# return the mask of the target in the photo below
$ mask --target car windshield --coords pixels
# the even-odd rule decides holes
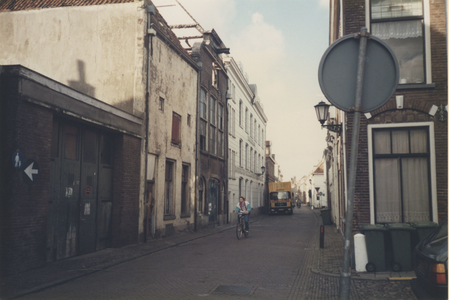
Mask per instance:
[[[284,191],[282,192],[271,192],[270,195],[270,200],[282,200],[289,199],[291,198],[290,193],[289,191]]]

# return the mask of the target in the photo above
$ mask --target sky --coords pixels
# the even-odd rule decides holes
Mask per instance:
[[[235,60],[242,62],[244,70],[248,75],[249,83],[257,85],[259,97],[267,117],[266,140],[272,141],[272,150],[283,175],[283,181],[287,181],[296,176],[297,180],[310,173],[321,159],[326,145],[326,130],[322,129],[316,117],[314,106],[325,99],[318,82],[318,67],[322,56],[329,45],[329,7],[328,0],[177,0],[201,26],[206,31],[215,29]],[[154,0],[155,5],[164,17],[164,9],[160,6],[173,4],[175,0]]]

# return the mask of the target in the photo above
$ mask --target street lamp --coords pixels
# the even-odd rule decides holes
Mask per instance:
[[[261,173],[256,173],[256,175],[260,176],[264,174],[265,172],[265,166],[261,166]]]
[[[318,121],[320,122],[322,127],[326,127],[329,130],[333,132],[340,133],[342,128],[341,124],[331,124],[325,125],[323,124],[327,121],[328,113],[330,105],[325,103],[324,101],[320,101],[317,105],[314,106],[316,113]]]

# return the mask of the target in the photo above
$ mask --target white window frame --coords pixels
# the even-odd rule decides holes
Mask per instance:
[[[431,37],[430,28],[431,24],[430,23],[430,9],[428,0],[423,0],[423,9],[424,37],[424,54],[425,72],[426,84],[432,84],[432,70],[431,65],[432,67],[431,54],[431,44],[430,35]],[[365,0],[365,11],[366,19],[365,17],[366,22],[365,27],[368,28],[368,31],[371,32],[371,17],[370,12],[371,4],[371,0]]]
[[[377,124],[368,125],[368,152],[369,158],[368,162],[369,166],[369,188],[370,210],[370,223],[374,225],[375,223],[374,191],[373,146],[372,140],[373,136],[373,129],[386,128],[394,128],[427,127],[429,131],[430,163],[430,175],[431,183],[430,187],[431,191],[431,217],[433,222],[438,223],[437,191],[436,182],[436,158],[435,153],[434,122],[415,122],[413,123],[399,123]]]

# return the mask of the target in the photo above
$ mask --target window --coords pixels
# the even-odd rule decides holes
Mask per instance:
[[[182,169],[182,181],[181,190],[181,216],[188,216],[189,210],[189,165],[187,165],[183,164]]]
[[[425,83],[424,44],[424,22],[423,5],[422,0],[371,0],[371,33],[382,40],[392,49],[396,56],[398,61],[400,74],[400,84],[415,83]]]
[[[199,124],[200,144],[200,150],[206,151],[207,150],[206,146],[207,128],[207,123],[206,121],[201,119]]]
[[[228,114],[227,116],[228,120],[228,134],[231,135],[232,135],[232,131],[231,127],[232,125],[231,116],[232,118],[231,107],[229,103],[227,108]]]
[[[215,154],[216,154],[216,148],[215,144],[216,134],[216,128],[212,125],[210,125],[210,130],[209,149],[210,153]]]
[[[239,123],[240,127],[243,127],[243,105],[242,101],[240,101],[239,106]]]
[[[97,136],[96,132],[88,130],[85,130],[84,133],[83,154],[83,162],[92,163],[96,163],[97,159],[98,152],[97,147]]]
[[[173,112],[172,123],[172,138],[171,140],[172,144],[179,145],[181,144],[181,137],[180,133],[181,129],[181,116]]]
[[[231,127],[230,125],[232,135],[235,136],[235,115],[236,113],[234,108],[232,108],[231,123]]]
[[[250,161],[249,154],[249,148],[248,144],[246,144],[245,149],[245,168],[248,169],[249,169],[249,159]]]
[[[200,117],[206,120],[207,120],[207,112],[206,95],[206,91],[203,89],[201,89],[200,94]]]
[[[218,108],[218,146],[217,144],[218,150],[218,156],[223,157],[224,155],[224,151],[223,147],[224,143],[224,122],[223,109],[223,105],[219,103]]]
[[[235,174],[236,170],[235,166],[236,162],[236,152],[234,151],[232,151],[231,160],[231,176],[232,178],[236,178]]]
[[[100,159],[101,164],[106,165],[112,165],[113,161],[113,140],[112,136],[104,134],[102,134],[100,140]]]
[[[218,152],[218,156],[223,157],[224,157],[224,153],[223,148],[224,144],[223,137],[224,133],[222,131],[218,131],[218,142],[217,140],[218,144],[217,147]]]
[[[187,116],[187,124],[190,128],[191,124],[191,116],[189,113]]]
[[[243,180],[241,177],[239,180],[239,197],[242,196],[243,196]]]
[[[220,69],[217,63],[213,62],[212,65],[212,83],[215,88],[218,88],[218,72]]]
[[[374,217],[376,223],[409,222],[432,221],[431,209],[432,205],[431,180],[429,127],[394,127],[392,128],[374,128],[372,132],[372,169],[374,205],[375,212]]]
[[[233,152],[229,147],[228,152],[228,170],[229,178],[232,178],[232,160],[231,162],[232,152]]]
[[[209,120],[210,124],[216,124],[216,119],[215,115],[216,107],[216,102],[215,98],[211,97],[210,98],[210,116]]]
[[[245,130],[248,134],[249,127],[248,122],[249,122],[248,117],[248,108],[246,108],[245,113]]]
[[[260,171],[260,168],[257,168],[258,161],[257,157],[257,153],[258,152],[254,151],[254,172],[257,173]]]
[[[169,216],[173,215],[174,207],[174,193],[173,188],[174,166],[174,162],[172,161],[167,160],[166,162],[165,171],[165,197],[164,210],[164,214],[165,216]]]
[[[254,137],[253,132],[253,116],[251,113],[250,118],[250,137]]]
[[[223,131],[224,127],[223,124],[224,126],[223,111],[223,106],[224,105],[220,104],[218,106],[218,129]]]
[[[253,149],[251,146],[250,151],[250,159],[249,163],[250,165],[249,167],[250,171],[254,171],[253,166]]]
[[[164,110],[164,100],[161,96],[159,99],[159,110],[163,112]]]
[[[65,126],[64,147],[64,158],[74,160],[78,160],[78,128],[77,128],[73,126],[67,125]]]
[[[242,167],[243,167],[243,142],[244,141],[240,140],[239,147],[239,166]]]

